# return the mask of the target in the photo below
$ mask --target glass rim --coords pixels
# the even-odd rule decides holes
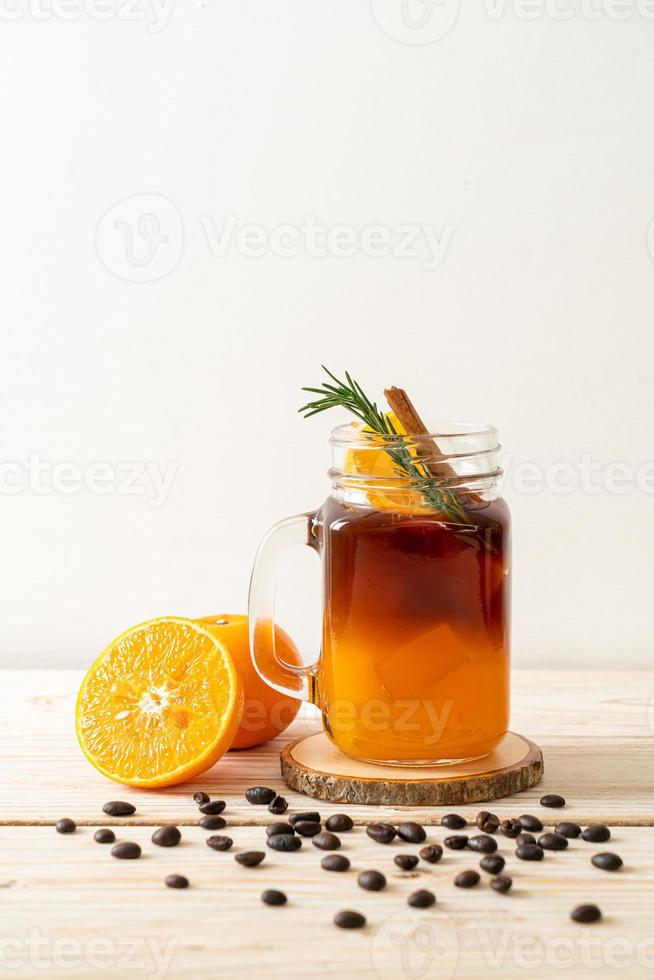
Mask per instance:
[[[426,420],[429,432],[418,434],[390,434],[386,436],[365,430],[362,422],[352,422],[341,424],[332,430],[329,443],[340,448],[367,449],[378,448],[380,444],[391,443],[395,441],[417,443],[426,441],[483,439],[490,444],[490,449],[499,448],[497,428],[491,424],[476,422],[464,422],[449,420]],[[475,452],[488,452],[489,448]]]

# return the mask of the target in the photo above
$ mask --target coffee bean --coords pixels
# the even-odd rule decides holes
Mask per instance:
[[[275,850],[287,852],[298,850],[302,847],[302,839],[294,834],[276,834],[267,837],[267,846]]]
[[[547,794],[540,799],[540,805],[549,808],[560,808],[565,806],[565,800],[562,796],[555,794]]]
[[[311,838],[313,845],[322,850],[335,850],[341,847],[341,841],[334,833],[324,831]]]
[[[294,824],[294,829],[296,833],[304,837],[311,837],[315,836],[321,832],[321,825],[319,822],[303,821],[299,821]]]
[[[265,853],[260,851],[248,851],[246,852],[238,853],[234,855],[236,861],[243,866],[250,868],[258,866],[265,859]]]
[[[262,903],[272,906],[280,906],[286,904],[287,900],[285,893],[275,889],[269,889],[262,892],[261,897]]]
[[[489,854],[481,859],[480,866],[483,870],[493,875],[499,875],[505,865],[505,860],[500,854]]]
[[[377,823],[366,826],[366,832],[369,837],[380,844],[388,844],[396,837],[396,830],[392,825],[385,823]]]
[[[72,819],[66,818],[62,818],[56,823],[55,828],[58,833],[63,834],[70,834],[75,832],[76,828],[76,823]]]
[[[430,891],[425,889],[421,889],[414,892],[408,897],[407,901],[410,906],[417,908],[428,908],[435,904],[436,900],[435,895]]]
[[[476,886],[480,880],[480,876],[478,872],[473,870],[467,870],[458,874],[454,879],[454,883],[457,887],[464,888],[470,888]]]
[[[489,884],[492,889],[500,893],[505,893],[509,891],[512,886],[512,879],[508,876],[500,875],[489,880]]]
[[[95,832],[94,836],[94,840],[98,843],[115,843],[115,834],[111,829],[107,828],[100,828]]]
[[[103,807],[103,812],[112,816],[127,816],[132,815],[136,812],[136,807],[130,803],[122,801],[109,801]]]
[[[364,916],[356,911],[348,910],[342,910],[337,913],[334,918],[334,924],[340,928],[347,929],[355,929],[362,928],[366,925],[366,920]]]
[[[543,830],[543,825],[541,821],[537,816],[529,814],[524,814],[517,819],[523,829],[527,831],[539,831]]]
[[[384,875],[375,870],[368,870],[362,872],[358,875],[357,882],[360,887],[366,890],[375,891],[380,891],[386,886],[386,879]]]
[[[497,842],[494,838],[487,835],[477,835],[468,839],[467,846],[469,849],[487,854],[495,852],[497,849]]]
[[[167,887],[177,889],[183,889],[189,887],[189,880],[184,876],[172,874],[165,877],[165,883]]]
[[[349,859],[343,855],[335,854],[329,854],[322,858],[321,863],[322,868],[329,871],[342,872],[347,871],[351,865]]]
[[[463,849],[467,846],[469,837],[463,835],[453,835],[444,839],[444,844],[447,848],[457,850]]]
[[[290,823],[280,822],[275,822],[270,824],[266,828],[266,836],[272,836],[282,834],[294,834],[294,828]]]
[[[476,826],[486,834],[492,834],[499,828],[500,822],[499,818],[493,813],[486,811],[480,811],[476,819]]]
[[[278,815],[285,812],[288,807],[288,802],[283,796],[275,796],[273,800],[269,803],[268,808],[269,812]]]
[[[602,824],[591,824],[582,831],[581,835],[582,839],[588,842],[603,842],[609,839],[611,835],[609,828]]]
[[[194,793],[192,798],[195,803],[199,805],[207,803],[210,801],[209,795],[201,791],[197,791],[199,792]]]
[[[422,848],[419,852],[420,857],[427,862],[433,864],[438,862],[441,858],[443,854],[443,848],[437,844],[432,844]]]
[[[538,846],[544,849],[558,851],[565,850],[568,846],[568,840],[565,836],[555,832],[551,833],[546,833],[540,836],[538,840]]]
[[[413,843],[422,843],[426,838],[426,833],[423,827],[417,823],[413,822],[407,822],[398,826],[396,832],[398,837],[405,841]]]
[[[597,868],[608,871],[616,871],[622,866],[623,862],[621,858],[617,854],[609,852],[603,852],[595,855],[591,858],[591,863]]]
[[[170,825],[166,825],[156,830],[153,834],[151,840],[156,845],[164,847],[170,847],[178,845],[181,840],[181,834],[177,827]]]
[[[226,802],[222,800],[214,800],[201,804],[199,807],[200,812],[204,814],[216,815],[222,813],[226,806]]]
[[[465,818],[457,814],[452,813],[444,816],[441,820],[441,825],[449,829],[456,830],[461,829],[467,825],[467,822]]]
[[[571,911],[570,918],[579,923],[590,923],[601,919],[602,914],[598,906],[591,904],[585,904],[578,906]]]
[[[394,862],[402,871],[412,871],[418,863],[418,857],[414,855],[399,854],[394,856]]]
[[[232,847],[233,841],[229,836],[213,835],[206,839],[206,845],[215,850],[222,851],[227,851]]]
[[[245,797],[248,802],[253,805],[267,805],[275,798],[276,794],[274,790],[270,788],[261,786],[255,786],[245,790]]]
[[[536,839],[532,834],[526,833],[520,833],[516,839],[516,845],[519,846],[523,845],[536,844]]]
[[[516,855],[519,859],[529,861],[539,861],[543,859],[544,855],[543,849],[538,845],[534,843],[529,843],[518,846],[515,852]]]
[[[207,830],[218,830],[226,827],[226,820],[220,816],[206,815],[200,819],[199,824],[201,827]]]
[[[327,830],[339,833],[340,832],[346,832],[352,829],[354,825],[353,820],[346,814],[332,814],[326,821],[325,825]]]
[[[577,823],[565,821],[557,824],[555,828],[555,832],[572,839],[579,837],[581,833],[581,828]]]
[[[121,859],[138,859],[141,855],[141,849],[139,845],[135,843],[126,841],[116,844],[111,851],[112,856]]]
[[[500,823],[500,832],[506,837],[514,839],[518,837],[522,830],[521,825],[518,820],[512,819],[506,819]]]
[[[310,812],[302,812],[293,814],[288,817],[288,821],[292,826],[301,821],[304,821],[317,823],[321,823],[321,817],[319,813],[315,811]]]

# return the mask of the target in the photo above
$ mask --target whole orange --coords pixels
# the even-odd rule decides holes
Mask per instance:
[[[245,701],[241,723],[231,746],[232,749],[246,749],[263,743],[283,732],[294,719],[300,707],[300,700],[279,693],[264,682],[256,671],[250,655],[248,628],[248,617],[243,615],[222,614],[200,618],[197,622],[214,634],[229,651],[244,688]],[[274,632],[278,656],[284,661],[295,666],[301,666],[302,662],[298,650],[290,637],[277,625]],[[262,645],[261,657],[265,673],[274,680],[278,679],[280,683],[287,683],[286,674],[283,679],[281,669],[274,656],[271,643],[267,642]],[[300,696],[301,683],[299,677],[297,681],[298,697]]]

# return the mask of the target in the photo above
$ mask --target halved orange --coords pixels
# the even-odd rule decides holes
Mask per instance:
[[[141,787],[162,787],[186,781],[210,768],[229,748],[239,727],[243,710],[243,686],[228,650],[217,637],[194,621],[176,617],[154,619],[129,629],[111,643],[92,665],[82,683],[76,706],[76,731],[81,748],[91,763],[104,775],[118,782]]]

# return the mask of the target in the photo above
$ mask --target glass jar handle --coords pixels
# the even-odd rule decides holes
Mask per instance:
[[[282,694],[298,699],[306,700],[319,707],[317,676],[319,658],[310,666],[299,666],[288,663],[279,656],[275,641],[275,600],[279,562],[289,547],[305,545],[317,551],[312,531],[315,514],[311,513],[287,518],[272,526],[260,544],[255,559],[250,583],[248,607],[250,654],[257,673],[272,688]],[[272,650],[272,663],[269,657]]]

